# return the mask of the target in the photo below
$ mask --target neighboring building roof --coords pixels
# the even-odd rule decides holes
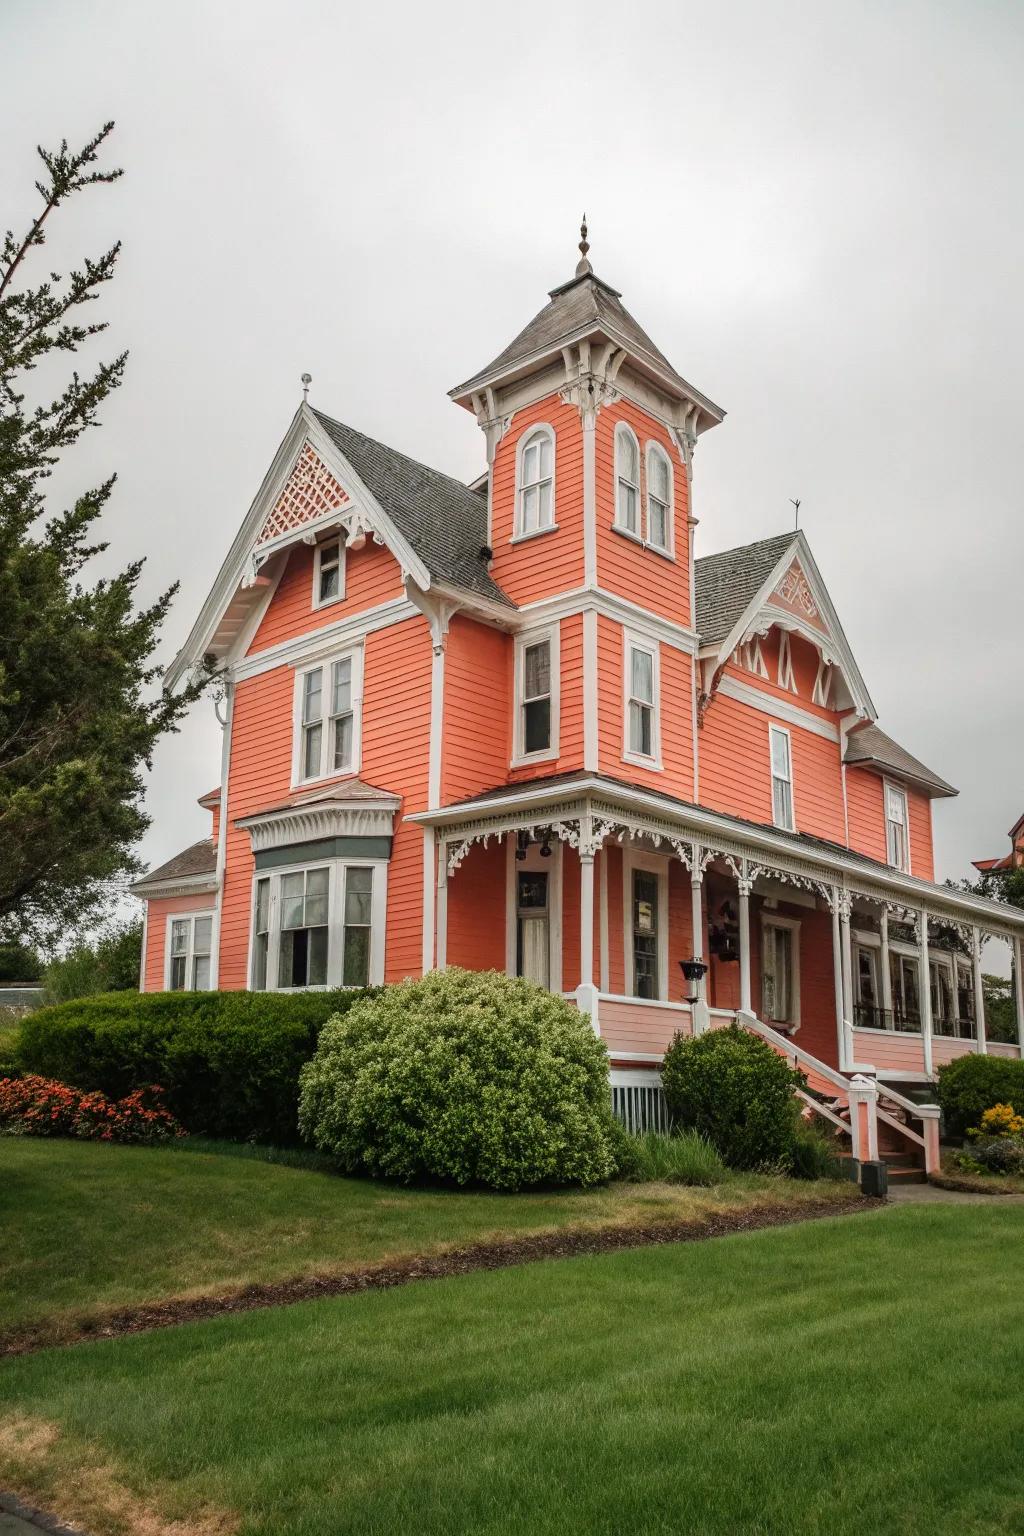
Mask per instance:
[[[697,559],[694,566],[696,627],[703,644],[718,644],[726,638],[786,552],[796,541],[795,533],[786,533]]]
[[[647,334],[620,301],[621,293],[591,272],[587,272],[550,291],[548,303],[486,367],[449,393],[456,399],[481,386],[485,381],[513,370],[516,366],[558,351],[562,343],[599,328],[624,346],[628,352],[675,386],[678,391],[702,405],[713,420],[721,420],[725,413],[696,390],[679,375]]]
[[[205,808],[214,808],[219,804],[222,792],[222,787],[218,786],[199,797],[197,803]]]
[[[173,883],[206,875],[214,876],[216,872],[216,846],[213,838],[204,838],[184,850],[156,869],[145,874],[131,887],[135,892],[144,893],[146,887]]]
[[[1012,857],[1008,855],[998,859],[985,859],[973,861],[973,865],[979,872],[984,873],[1007,871],[1014,867]]]
[[[847,765],[867,765],[888,770],[902,777],[913,780],[934,797],[956,796],[959,792],[900,746],[872,722],[854,731],[848,737],[844,760]]]
[[[481,553],[487,543],[487,500],[460,481],[427,466],[315,410],[314,415],[361,480],[430,572],[433,579],[510,607],[515,606],[488,573],[485,557]]]

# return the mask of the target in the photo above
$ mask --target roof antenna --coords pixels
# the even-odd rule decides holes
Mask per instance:
[[[308,404],[309,388],[312,381],[311,373],[305,372],[301,376],[301,382],[303,386],[303,402]]]
[[[801,504],[801,498],[792,499],[791,497],[790,502],[795,508],[795,520],[794,525],[795,531],[799,531],[799,512]]]
[[[580,228],[581,239],[578,247],[581,253],[581,258],[576,267],[575,276],[579,278],[592,273],[593,269],[588,259],[587,254],[590,248],[587,238],[588,229],[585,211]]]

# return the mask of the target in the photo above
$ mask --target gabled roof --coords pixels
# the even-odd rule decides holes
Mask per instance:
[[[875,724],[871,723],[854,730],[848,738],[844,761],[848,765],[870,766],[882,770],[888,770],[900,777],[913,781],[934,797],[951,797],[960,793],[895,742]]]
[[[718,644],[727,637],[784,555],[795,542],[795,534],[783,534],[697,559],[694,566],[696,627],[703,643]]]
[[[415,460],[318,411],[312,411],[324,430],[436,580],[510,607],[514,606],[490,575],[480,551],[487,545],[487,500],[460,481]]]
[[[150,887],[169,885],[183,882],[194,883],[200,887],[205,883],[202,877],[209,877],[209,885],[213,887],[217,862],[216,844],[212,838],[204,838],[184,850],[154,870],[148,872],[132,885],[131,889],[138,895],[147,895]]]
[[[655,378],[671,386],[672,391],[698,403],[705,415],[705,426],[722,420],[726,413],[682,378],[622,303],[619,291],[589,271],[550,291],[548,303],[489,364],[449,393],[456,400],[530,363],[540,362],[546,355],[557,355],[563,345],[597,331],[618,343]]]

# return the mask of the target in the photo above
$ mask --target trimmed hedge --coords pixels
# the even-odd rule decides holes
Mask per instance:
[[[984,1112],[999,1103],[1010,1104],[1020,1113],[1024,1113],[1024,1061],[971,1053],[942,1066],[938,1073],[938,1101],[943,1113],[946,1133],[951,1136],[963,1136],[972,1128],[979,1126]]]
[[[167,1107],[189,1132],[232,1140],[255,1140],[287,1145],[297,1142],[299,1072],[315,1053],[320,1030],[329,1018],[345,1013],[363,992],[250,993],[226,992],[122,993],[101,994],[40,1010],[25,1017],[14,1051],[20,1070],[120,1099],[141,1087],[156,1084],[164,1090]]]
[[[791,1168],[795,1165],[794,1144],[798,1134],[799,1112],[793,1089],[804,1081],[769,1044],[735,1025],[691,1037],[677,1034],[665,1055],[661,1076],[669,1111],[678,1127],[696,1131],[708,1139],[728,1166],[738,1169]]]
[[[611,1176],[615,1163],[606,1049],[587,1018],[561,998],[523,980],[454,968],[384,989],[378,997],[364,998],[325,1027],[314,1060],[302,1071],[301,1132],[320,1150],[337,1156],[346,1169],[404,1181],[439,1180],[511,1191],[540,1184],[594,1184]]]

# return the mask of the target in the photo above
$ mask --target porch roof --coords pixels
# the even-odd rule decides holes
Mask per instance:
[[[859,886],[885,887],[886,899],[908,908],[926,907],[931,914],[980,925],[987,931],[1024,932],[1024,911],[990,899],[971,895],[902,872],[846,846],[804,833],[788,833],[772,826],[715,811],[658,790],[646,789],[598,772],[577,771],[500,786],[435,810],[409,815],[408,820],[460,838],[471,828],[479,836],[488,825],[498,834],[504,819],[511,826],[524,824],[530,811],[558,820],[590,809],[599,821],[604,808],[630,812],[639,819],[637,830],[642,832],[645,818],[656,833],[659,818],[704,843],[758,859],[779,859],[781,868],[799,869],[823,882],[847,884],[855,895]]]

